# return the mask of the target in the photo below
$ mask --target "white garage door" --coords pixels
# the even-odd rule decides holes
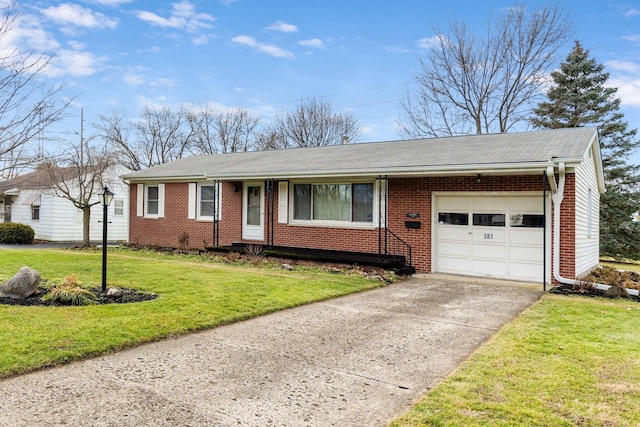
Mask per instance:
[[[536,196],[437,196],[435,200],[436,217],[434,271],[477,276],[482,276],[538,282],[543,279],[543,214],[542,197]]]

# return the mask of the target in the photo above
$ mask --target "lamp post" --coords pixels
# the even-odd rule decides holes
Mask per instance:
[[[107,234],[108,212],[108,208],[113,198],[114,194],[105,186],[102,192],[98,193],[98,197],[101,205],[103,206],[103,239],[102,262],[102,292],[106,292],[107,260]]]

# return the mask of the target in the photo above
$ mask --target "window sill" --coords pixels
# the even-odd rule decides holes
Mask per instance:
[[[337,222],[325,221],[292,221],[287,224],[289,226],[301,227],[324,228],[334,228],[349,229],[368,230],[372,230],[376,229],[376,225],[372,223]]]

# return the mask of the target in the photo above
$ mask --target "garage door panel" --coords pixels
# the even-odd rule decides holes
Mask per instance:
[[[509,265],[509,276],[517,279],[526,280],[538,280],[542,279],[543,275],[543,269],[542,265],[534,263],[525,263],[511,262]]]
[[[503,277],[507,275],[507,263],[503,261],[493,260],[485,260],[473,259],[471,263],[472,267],[472,274],[484,275],[485,276]]]
[[[510,197],[509,200],[509,210],[514,213],[521,212],[525,212],[535,214],[542,214],[542,197]]]
[[[543,249],[539,247],[530,247],[514,246],[509,247],[509,259],[519,261],[527,261],[532,262],[539,263],[542,258],[543,254]]]
[[[434,271],[485,276],[500,278],[537,281],[542,278],[544,253],[543,246],[544,229],[542,227],[542,198],[538,196],[495,195],[481,196],[448,196],[436,196],[435,207],[437,213],[457,212],[468,216],[470,225],[437,224],[434,254]]]
[[[472,257],[477,258],[494,258],[506,259],[507,255],[507,247],[504,245],[477,244],[476,244],[472,244]]]
[[[540,245],[541,245],[543,241],[543,229],[539,228],[529,228],[523,229],[511,228],[510,233],[510,244]]]
[[[471,202],[470,198],[450,197],[444,197],[440,196],[442,197],[438,197],[438,207],[439,211],[448,210],[452,210],[466,212],[469,210]]]
[[[486,197],[472,197],[472,210],[475,212],[479,212],[483,211],[490,212],[502,212],[506,211],[507,205],[507,201],[504,197],[500,196],[492,197],[490,196]]]
[[[439,240],[468,241],[470,237],[470,232],[468,227],[464,226],[450,226],[442,225],[438,227],[438,234]]]
[[[445,241],[447,242],[439,242],[438,247],[438,253],[444,255],[452,255],[464,257],[468,256],[469,248],[468,243]]]
[[[438,271],[442,272],[451,273],[466,274],[470,273],[469,266],[469,262],[467,257],[455,257],[443,256],[438,258]]]
[[[474,227],[472,233],[474,243],[479,242],[485,242],[489,243],[502,244],[506,243],[507,239],[507,235],[505,229],[501,227]]]

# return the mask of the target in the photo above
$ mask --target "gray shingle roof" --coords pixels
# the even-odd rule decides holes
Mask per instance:
[[[122,176],[131,181],[150,179],[189,179],[205,177],[219,179],[282,178],[336,176],[354,176],[386,174],[390,176],[414,174],[457,173],[502,169],[507,170],[541,169],[554,159],[578,163],[597,138],[597,131],[593,128],[571,128],[531,132],[479,135],[354,144],[309,148],[194,156]]]

